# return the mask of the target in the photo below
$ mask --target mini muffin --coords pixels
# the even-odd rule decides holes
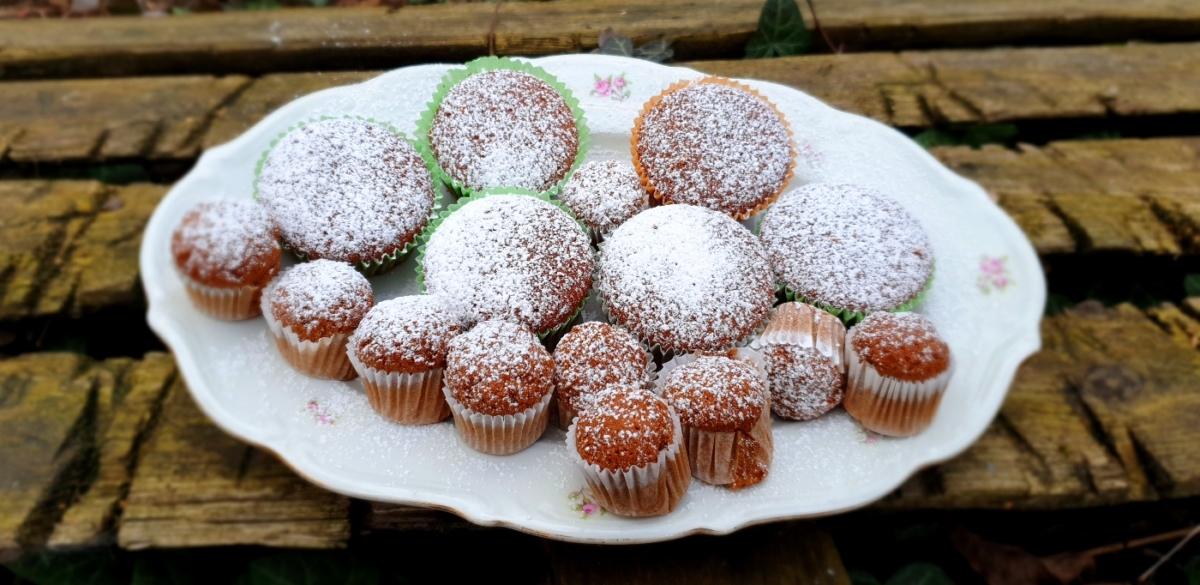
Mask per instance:
[[[788,125],[775,107],[752,89],[726,79],[709,77],[672,86],[646,104],[632,131],[633,162],[646,188],[663,203],[685,203],[714,209],[740,220],[746,219],[765,208],[780,195],[793,173],[795,154]]]
[[[451,87],[437,105],[429,130],[429,145],[438,164],[454,186],[476,191],[499,187],[515,187],[543,193],[556,187],[567,175],[579,155],[580,134],[573,111],[566,97],[546,81],[528,72],[508,68],[474,73]]]
[[[586,234],[570,215],[548,201],[528,194],[476,194],[442,219],[424,244],[420,259],[425,291],[442,297],[458,318],[466,325],[492,319],[502,319],[521,324],[542,335],[567,323],[583,305],[592,282],[593,254]]]
[[[772,413],[782,418],[802,421],[817,418],[840,404],[845,391],[846,379],[844,360],[845,327],[840,319],[827,312],[802,303],[788,302],[774,309],[769,324],[751,346],[763,355],[771,397]]]
[[[730,357],[716,355],[680,356],[665,364],[658,386],[659,392],[680,417],[693,476],[707,483],[738,489],[756,484],[764,480],[768,474],[773,454],[769,395],[763,373],[750,359],[758,361],[762,358],[747,350],[739,350]]]
[[[280,270],[281,253],[278,241],[278,231],[270,221],[265,209],[250,201],[220,200],[199,204],[187,213],[173,234],[171,248],[176,265],[182,276],[188,296],[196,307],[209,316],[223,320],[244,320],[261,314],[260,297],[263,289]]]
[[[362,380],[371,406],[380,414],[393,421],[406,424],[426,424],[439,422],[451,414],[442,391],[442,382],[449,342],[463,331],[461,326],[437,297],[421,295],[397,298],[379,303],[368,312],[350,338],[347,349],[349,359]]]
[[[503,321],[485,321],[449,342],[444,391],[460,435],[469,446],[481,452],[494,455],[505,455],[518,452],[530,446],[544,433],[549,417],[548,405],[553,394],[554,362],[551,356],[526,327]]]
[[[561,428],[567,429],[572,419],[588,405],[595,394],[614,384],[648,389],[655,366],[650,355],[637,339],[621,328],[604,323],[589,322],[577,325],[562,337],[554,351],[555,371],[555,383],[558,415],[555,421]]]
[[[850,322],[872,312],[895,310],[918,299],[932,277],[933,255],[929,239],[919,223],[897,202],[866,186],[819,184],[807,185],[784,194],[764,215],[759,226],[760,238],[778,281],[799,299],[831,310]]]
[[[931,424],[953,372],[953,362],[949,347],[939,336],[932,322],[917,313],[874,313],[848,331],[845,346],[845,358],[848,365],[848,384],[844,401],[845,410],[869,430],[889,436],[909,436],[921,432]]]
[[[610,160],[585,163],[573,174],[562,189],[559,198],[587,227],[594,242],[599,242],[621,224],[648,207],[649,197],[631,164],[627,162]]]
[[[614,514],[632,517],[660,516],[671,512],[683,497],[692,481],[687,453],[683,448],[680,419],[662,399],[651,392],[635,386],[616,385],[595,395],[591,406],[577,417],[568,430],[566,441],[571,456],[583,470],[587,484],[601,507]]]
[[[292,367],[309,376],[338,380],[351,380],[357,375],[346,353],[347,340],[374,303],[373,291],[365,277],[346,264],[329,260],[318,260],[297,265],[284,272],[269,285],[262,295],[262,311],[282,355]]]
[[[750,335],[762,324],[775,299],[772,275],[757,238],[725,214],[692,205],[667,205],[646,210],[620,226],[603,243],[598,263],[597,287],[609,316],[648,344],[666,354],[727,350]]]
[[[330,119],[301,126],[287,133],[267,154],[257,181],[257,195],[281,230],[284,245],[305,259],[329,259],[353,264],[370,276],[392,268],[427,223],[435,204],[432,178],[424,161],[408,141],[381,124],[354,119]]]

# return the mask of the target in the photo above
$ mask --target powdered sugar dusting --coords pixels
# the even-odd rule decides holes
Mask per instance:
[[[795,420],[810,420],[822,415],[840,404],[845,391],[846,373],[839,363],[813,349],[791,344],[776,344],[760,350],[764,357],[768,373],[768,383],[772,398],[771,407],[773,412],[780,417]]]
[[[441,168],[473,191],[496,187],[518,187],[542,192],[551,188],[566,175],[578,153],[579,137],[572,111],[564,98],[548,83],[530,74],[511,70],[495,70],[472,75],[450,89],[440,104],[429,132],[430,143]]]
[[[641,388],[649,383],[650,356],[632,335],[622,329],[605,323],[589,322],[574,326],[559,342],[555,349],[555,383],[559,398],[573,410],[580,411],[593,396],[613,384],[621,384]]]
[[[846,184],[836,185],[819,183],[807,185],[784,194],[765,214],[760,225],[761,239],[772,267],[781,282],[810,302],[866,313],[893,309],[915,298],[925,286],[932,272],[933,257],[928,237],[918,222],[895,201],[869,188]]]
[[[401,249],[417,235],[427,221],[435,203],[432,180],[423,160],[412,145],[383,126],[359,120],[333,119],[309,124],[289,132],[269,153],[258,180],[258,196],[281,229],[285,244],[312,258],[325,258],[354,263],[375,260]]]
[[[316,260],[296,265],[284,272],[264,290],[264,309],[269,309],[276,318],[302,337],[333,325],[336,329],[352,330],[373,304],[372,290],[366,278],[346,264],[329,260]]]
[[[564,323],[583,302],[591,285],[593,266],[593,257],[588,238],[572,218],[552,204],[529,195],[488,195],[471,201],[446,217],[430,238],[424,252],[423,266],[427,292],[441,296],[465,324],[491,319],[506,319],[523,324],[538,333]]]
[[[618,228],[603,244],[599,264],[597,288],[603,295],[608,310],[624,325],[641,338],[664,349],[682,351],[717,351],[727,349],[752,332],[761,324],[774,300],[771,273],[759,243],[747,230],[727,216],[711,210],[688,205],[667,205],[642,212]]]
[[[644,113],[641,129],[636,138],[636,152],[646,177],[664,200],[703,206],[737,216],[750,212],[780,192],[792,163],[791,139],[783,120],[767,102],[743,89],[715,83],[697,83],[670,93]]]
[[[948,370],[950,359],[949,348],[939,336],[937,330],[931,321],[917,313],[902,312],[898,313],[877,313],[870,315],[852,329],[853,335],[846,338],[850,341],[848,349],[855,351],[862,360],[872,365],[881,374],[907,381],[924,381]]]
[[[580,167],[572,176],[559,195],[559,199],[578,216],[585,225],[598,233],[607,234],[648,206],[648,193],[644,190],[633,166],[629,162],[608,160],[589,162]]]
[[[266,275],[267,271],[277,264],[280,256],[276,230],[263,207],[251,201],[221,200],[199,204],[186,215],[172,238],[172,252],[180,269],[194,280],[220,285],[258,284],[247,280]]]
[[[418,372],[444,367],[448,343],[463,330],[457,319],[453,317],[440,298],[430,295],[417,295],[397,298],[381,302],[371,309],[363,319],[351,339],[359,359],[369,366],[390,371]]]
[[[613,471],[646,465],[657,460],[661,451],[669,446],[674,436],[674,426],[667,403],[652,392],[632,386],[617,385],[601,391],[595,395],[587,409],[581,412],[575,424],[575,444],[580,456],[589,464],[597,464],[603,469]]]
[[[679,415],[683,424],[714,432],[749,431],[762,415],[767,399],[767,387],[754,365],[748,362],[721,356],[701,356],[694,361],[675,368],[668,374],[661,387],[663,396]]]
[[[504,321],[485,321],[451,341],[447,358],[446,383],[455,399],[474,412],[495,416],[512,415],[531,407],[552,391],[554,367],[552,358],[532,334],[522,326]]]

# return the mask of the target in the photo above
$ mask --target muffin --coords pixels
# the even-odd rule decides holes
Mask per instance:
[[[872,312],[897,310],[915,304],[932,278],[933,254],[929,239],[919,223],[895,201],[872,189],[856,185],[839,185],[816,183],[787,192],[764,215],[759,226],[760,239],[777,278],[791,296],[834,312],[848,322],[853,322]]]
[[[845,359],[848,366],[848,381],[844,404],[846,411],[868,430],[891,436],[909,436],[921,432],[931,424],[953,372],[953,361],[949,347],[939,336],[932,322],[917,313],[874,313],[849,330],[845,342]]]
[[[671,512],[678,504],[690,486],[691,476],[687,453],[682,447],[682,430],[679,418],[661,398],[646,390],[635,386],[616,385],[595,395],[591,406],[577,417],[568,430],[566,441],[570,455],[583,470],[587,484],[601,507],[614,514],[632,517],[660,516]]]
[[[564,325],[581,309],[592,283],[593,255],[587,236],[571,216],[547,200],[525,194],[487,193],[464,199],[438,221],[421,249],[419,261],[423,291],[442,297],[457,317],[466,325],[492,319],[502,319],[521,324],[542,336]]]
[[[229,321],[248,319],[261,314],[260,297],[263,289],[280,270],[281,256],[277,230],[262,207],[250,201],[221,200],[199,204],[187,213],[173,234],[171,242],[171,252],[192,303],[202,312],[214,318]]]
[[[283,357],[293,368],[309,376],[338,380],[351,380],[357,375],[346,353],[347,340],[374,303],[373,292],[365,277],[346,264],[329,260],[317,260],[293,266],[272,281],[262,295],[262,311]]]
[[[748,350],[739,350],[730,357],[719,355],[680,356],[665,364],[657,389],[679,416],[693,476],[706,483],[738,489],[756,484],[764,480],[768,474],[773,454],[769,395],[760,364],[761,358]]]
[[[740,220],[748,218],[770,205],[782,192],[793,173],[795,154],[788,125],[776,108],[754,90],[726,79],[710,77],[674,85],[645,104],[632,132],[633,163],[647,190],[664,203],[684,203],[714,209]]]
[[[372,408],[390,421],[406,424],[426,424],[439,422],[451,414],[442,391],[442,382],[449,342],[463,331],[461,326],[437,297],[421,295],[396,298],[382,302],[370,309],[350,338],[347,347],[348,358],[361,378]]]
[[[523,326],[503,321],[484,321],[451,341],[447,355],[444,392],[451,409],[459,434],[467,445],[481,452],[494,455],[505,455],[518,452],[530,446],[544,433],[549,417],[548,405],[553,394],[554,361],[550,355],[531,332]]]
[[[513,187],[545,192],[556,188],[582,156],[581,116],[573,110],[574,100],[564,86],[540,68],[506,59],[484,58],[467,64],[467,69],[452,71],[442,83],[434,99],[432,116],[428,121],[428,146],[448,184],[461,193],[500,187]]]
[[[610,160],[585,163],[574,173],[564,186],[559,196],[560,201],[570,209],[588,229],[593,242],[599,242],[621,224],[649,206],[649,197],[631,164],[627,162]]]
[[[638,388],[649,388],[655,366],[649,353],[633,336],[623,329],[605,323],[590,322],[577,325],[562,337],[554,351],[557,416],[551,418],[563,429],[567,429],[576,415],[587,407],[594,395],[614,384]]]
[[[677,353],[725,351],[753,333],[763,322],[775,299],[772,275],[757,238],[725,214],[692,205],[671,205],[652,208],[639,214],[616,229],[602,244],[597,273],[597,288],[609,316],[665,356]]]
[[[763,355],[771,401],[772,413],[782,418],[802,421],[817,418],[840,404],[845,392],[846,378],[844,358],[845,325],[832,314],[803,303],[789,302],[774,309],[768,326],[750,346]]]
[[[303,259],[328,259],[353,264],[369,276],[388,270],[396,264],[427,223],[436,203],[433,184],[427,165],[412,145],[385,125],[348,118],[329,119],[297,127],[283,136],[264,158],[256,184],[257,196],[281,230],[284,245]]]

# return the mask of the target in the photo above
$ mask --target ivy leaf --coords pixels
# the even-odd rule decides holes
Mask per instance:
[[[5,565],[8,570],[22,579],[40,585],[122,585],[127,582],[128,575],[121,566],[115,553],[111,548],[70,553],[30,553]]]
[[[374,585],[379,582],[380,571],[377,565],[358,556],[342,552],[295,551],[275,554],[254,560],[250,563],[248,572],[243,580],[246,585]]]
[[[1188,580],[1188,585],[1200,585],[1200,556],[1195,556],[1183,567]]]
[[[881,585],[879,581],[872,575],[864,571],[858,570],[853,570],[848,573],[851,585]]]
[[[886,585],[953,585],[953,582],[939,566],[926,562],[915,562],[901,568],[887,580]]]
[[[1048,293],[1044,314],[1046,316],[1051,316],[1059,314],[1076,305],[1070,298],[1064,295],[1056,293]]]
[[[602,32],[599,37],[599,45],[597,49],[593,50],[593,53],[611,55],[630,57],[634,57],[634,50],[632,42],[630,38],[620,34],[609,28]]]
[[[1200,274],[1191,273],[1184,276],[1184,289],[1187,297],[1200,297]]]
[[[670,42],[665,40],[660,39],[641,46],[634,49],[633,56],[642,59],[657,63],[661,63],[669,60],[673,57],[674,52]]]
[[[811,44],[811,34],[806,25],[796,0],[767,0],[761,13],[757,32],[746,47],[746,58],[766,58],[780,56],[788,56],[804,54]]]

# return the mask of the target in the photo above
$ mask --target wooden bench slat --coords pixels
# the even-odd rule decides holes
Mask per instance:
[[[161,420],[151,435],[132,482],[119,523],[118,542],[126,548],[250,545],[313,548],[343,547],[350,535],[348,498],[320,489],[299,477],[272,455],[236,440],[218,429],[196,406],[180,379],[171,389],[163,405]]]
[[[593,49],[603,29],[612,27],[640,43],[661,38],[674,42],[678,58],[741,58],[745,44],[757,29],[761,0],[623,0],[616,2],[584,0],[565,2],[514,2],[505,4],[410,6],[400,9],[305,9],[197,14],[166,19],[115,18],[0,22],[0,69],[7,78],[120,76],[166,73],[260,73],[290,70],[388,68],[416,62],[459,61],[489,54],[532,56]],[[1190,0],[1062,0],[1053,3],[1019,0],[890,2],[886,0],[816,0],[818,15],[832,42],[852,50],[987,46],[1021,44],[1113,43],[1139,39],[1163,41],[1200,39],[1200,9]],[[815,22],[805,4],[806,23]]]

